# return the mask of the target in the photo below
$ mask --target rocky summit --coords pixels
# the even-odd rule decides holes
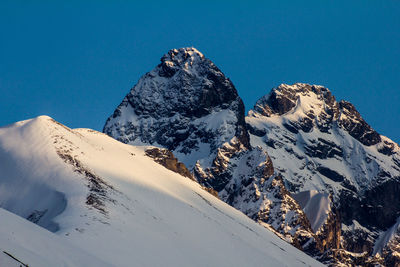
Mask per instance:
[[[172,49],[161,58],[161,63],[148,73],[143,76],[127,95],[111,117],[107,121],[104,127],[104,132],[123,142],[133,144],[149,144],[162,146],[180,155],[186,165],[193,167],[198,159],[207,161],[211,153],[236,136],[244,147],[249,148],[249,137],[245,129],[244,106],[233,84],[214,64],[195,48]]]
[[[398,263],[399,233],[397,220],[400,214],[400,148],[396,143],[376,132],[362,117],[351,103],[344,101],[338,102],[326,87],[299,83],[292,85],[281,85],[259,100],[246,117],[244,106],[233,84],[215,64],[194,48],[172,49],[161,58],[161,63],[141,78],[125,97],[104,125],[104,132],[117,140],[134,145],[151,145],[164,149],[151,151],[158,160],[162,155],[162,162],[167,162],[170,169],[181,170],[223,200],[298,248],[324,263],[334,266],[372,265],[393,266]]]

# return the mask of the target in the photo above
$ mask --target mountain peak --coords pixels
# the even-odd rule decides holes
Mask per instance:
[[[357,140],[363,144],[369,146],[377,144],[381,141],[381,137],[361,116],[353,104],[346,101],[337,102],[335,98],[327,88],[317,85],[311,85],[303,83],[297,83],[292,85],[282,84],[257,101],[253,111],[249,111],[249,116],[283,117],[291,122],[283,124],[289,127],[296,134],[299,128],[306,132],[312,131],[313,127],[317,126],[321,132],[329,133],[333,126],[337,124]]]
[[[132,248],[137,252],[133,264],[155,266],[185,266],[188,262],[192,265],[223,266],[247,266],[250,258],[253,265],[262,265],[267,258],[272,266],[300,266],[304,263],[311,266],[323,266],[255,222],[248,219],[245,215],[230,207],[188,179],[171,170],[172,155],[165,151],[144,148],[125,145],[95,131],[87,129],[64,131],[67,126],[52,124],[50,117],[39,117],[9,126],[0,128],[0,178],[1,182],[0,211],[1,224],[0,235],[1,253],[0,258],[1,266],[20,266],[18,259],[32,266],[132,266]],[[32,123],[47,125],[51,132],[27,131],[26,123],[30,127]],[[209,248],[210,242],[219,248],[221,253]],[[182,251],[181,255],[176,256],[176,251]],[[245,257],[237,251],[245,251]],[[200,255],[199,248],[205,248]],[[164,158],[166,165],[161,166]],[[38,228],[34,223],[45,229]]]
[[[250,147],[244,119],[244,106],[232,82],[224,75],[220,69],[195,48],[190,47],[171,50],[161,58],[161,63],[148,73],[143,76],[127,95],[111,117],[107,121],[104,129],[105,133],[123,142],[131,144],[149,144],[164,147],[176,153],[188,154],[194,151],[198,154],[209,155],[210,151],[214,151],[224,143],[228,142],[234,137],[238,137],[245,147]],[[196,163],[194,158],[188,162],[183,162],[190,167]]]
[[[186,61],[193,61],[197,59],[204,59],[204,56],[200,51],[193,47],[183,47],[185,48],[173,49],[169,50],[161,59],[162,62],[167,62],[180,63]]]
[[[330,90],[320,85],[312,85],[304,83],[296,83],[292,85],[284,84],[279,85],[277,88],[272,89],[270,93],[266,95],[257,101],[254,108],[255,111],[265,116],[269,117],[273,115],[282,115],[290,111],[297,106],[303,109],[313,109],[317,106],[325,105],[332,107],[336,105],[335,97],[331,94]]]
[[[171,49],[161,58],[161,62],[158,67],[162,70],[159,72],[160,76],[167,77],[171,77],[175,75],[179,70],[183,70],[186,72],[193,72],[194,76],[197,71],[202,71],[198,70],[199,66],[205,64],[208,68],[214,64],[210,60],[206,59],[203,54],[193,47],[185,47],[187,48]]]

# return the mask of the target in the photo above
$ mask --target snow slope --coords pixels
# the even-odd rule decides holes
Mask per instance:
[[[331,208],[331,201],[328,193],[319,193],[315,190],[311,190],[309,191],[304,191],[296,194],[292,194],[293,197],[299,204],[303,209],[306,215],[310,222],[313,231],[316,232],[322,227],[324,223],[327,219]]]
[[[277,237],[271,232],[205,191],[195,182],[163,167],[145,155],[146,147],[136,147],[120,143],[104,134],[87,129],[70,129],[45,116],[36,118],[0,128],[0,207],[37,223],[51,231],[46,231],[5,211],[0,210],[0,220],[8,224],[0,230],[0,247],[31,266],[54,266],[54,259],[66,266],[106,265],[111,266],[265,266],[320,266],[321,264]]]
[[[0,266],[13,267],[19,267],[21,263],[31,266],[109,266],[104,262],[100,261],[96,256],[90,255],[87,251],[83,251],[61,237],[54,234],[12,213],[0,208],[0,219],[1,223],[0,232]]]

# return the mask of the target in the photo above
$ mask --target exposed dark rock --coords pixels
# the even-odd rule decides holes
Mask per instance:
[[[317,138],[319,139],[315,142],[304,146],[305,152],[308,156],[312,157],[316,157],[322,159],[333,158],[334,156],[343,157],[343,152],[342,148],[334,143],[329,141],[327,141],[321,138]]]
[[[341,235],[341,226],[340,215],[339,213],[333,205],[332,207],[327,220],[320,231],[316,234],[321,241],[322,248],[321,251],[326,251],[332,249],[339,249],[340,247]]]
[[[278,176],[270,178],[268,182],[259,186],[264,186],[264,191],[271,195],[268,199],[273,199],[274,203],[270,206],[260,210],[257,214],[250,217],[260,222],[263,222],[271,225],[274,230],[288,239],[292,239],[291,243],[296,247],[304,251],[310,255],[317,255],[323,251],[323,246],[321,240],[313,232],[309,221],[296,200],[291,195],[285,186],[282,177],[278,175]],[[288,216],[288,212],[292,214],[290,220],[287,220]],[[294,235],[289,232],[296,230]]]
[[[218,193],[217,191],[210,187],[203,187],[205,186],[201,187],[206,191],[208,192],[217,198],[219,198]]]
[[[374,145],[381,142],[381,137],[376,131],[372,129],[370,125],[366,123],[354,106],[350,103],[346,101],[340,101],[339,104],[341,112],[341,116],[339,120],[339,125],[343,128],[353,137],[359,141],[363,144],[369,146]]]
[[[105,215],[109,214],[105,206],[106,201],[114,202],[114,200],[108,196],[108,190],[115,190],[111,185],[107,184],[102,178],[95,174],[86,167],[80,162],[78,158],[72,156],[65,151],[57,150],[58,156],[73,167],[74,171],[83,175],[87,179],[88,183],[89,193],[86,200],[86,204],[96,209]]]
[[[349,252],[343,249],[338,249],[336,250],[328,250],[321,256],[317,258],[320,261],[328,266],[332,267],[347,266],[353,266],[374,267],[382,266],[383,261],[380,257],[371,257],[367,252],[361,253],[355,253]]]
[[[254,135],[260,137],[264,136],[266,134],[266,130],[264,129],[259,129],[248,124],[246,124],[246,126],[249,132]]]
[[[295,134],[297,134],[299,132],[297,128],[298,127],[296,127],[292,124],[288,123],[284,123],[283,126],[291,132]]]
[[[400,168],[400,159],[396,159],[394,156],[392,159],[395,165]]]
[[[314,115],[310,114],[309,113],[309,117],[305,117],[298,122],[298,127],[304,132],[309,132],[313,129],[314,125],[313,123]]]
[[[154,162],[155,161],[171,171],[178,173],[193,180],[194,180],[192,173],[188,170],[184,164],[178,161],[178,159],[174,156],[172,152],[167,149],[158,148],[154,148],[146,149],[145,154],[148,156],[154,159]]]
[[[397,144],[389,142],[385,140],[385,141],[381,142],[383,143],[382,147],[378,148],[378,151],[383,154],[386,155],[391,156],[395,154],[396,152],[394,151]]]
[[[338,208],[341,216],[341,220],[343,224],[349,225],[353,224],[352,223],[353,219],[358,218],[360,217],[361,203],[361,199],[360,201],[359,197],[356,192],[349,190],[342,190],[338,198],[339,200],[339,206]]]
[[[367,252],[368,255],[371,255],[375,241],[378,236],[377,230],[383,231],[394,224],[399,216],[400,218],[400,212],[398,195],[400,194],[400,182],[396,179],[390,180],[378,186],[366,191],[361,198],[354,192],[348,191],[342,191],[340,198],[340,205],[339,209],[342,217],[342,221],[347,225],[352,225],[354,220],[365,227],[343,232],[343,246],[346,250],[358,253],[362,253]]]
[[[344,231],[342,232],[343,238],[343,248],[344,248],[348,251],[354,252],[357,253],[367,253],[369,256],[372,252],[374,244],[374,240],[371,236],[371,232],[361,229],[354,229],[350,231]]]
[[[326,167],[321,166],[317,168],[317,171],[326,177],[336,182],[341,182],[345,180],[345,177],[337,172]]]
[[[283,95],[277,93],[279,92],[275,91],[272,91],[268,102],[267,102],[270,109],[270,111],[266,110],[265,107],[262,110],[260,106],[260,111],[263,111],[262,115],[269,116],[271,112],[281,115],[291,110],[296,104],[296,98],[295,94],[288,94],[290,93]]]
[[[32,222],[37,224],[40,220],[46,213],[48,211],[47,209],[42,211],[36,210],[29,215],[26,219]]]
[[[357,190],[357,189],[354,185],[353,186],[350,182],[346,177],[341,183],[342,186],[351,191],[356,192]]]
[[[383,249],[380,253],[381,253],[384,260],[385,266],[400,266],[400,253],[399,255],[400,247],[400,230],[397,226],[397,229],[394,229],[394,232],[391,238]]]
[[[386,229],[395,223],[396,219],[400,216],[400,177],[393,179],[391,179],[365,192],[362,200],[362,204],[365,209],[365,215],[364,219],[366,224],[375,227],[379,229]]]

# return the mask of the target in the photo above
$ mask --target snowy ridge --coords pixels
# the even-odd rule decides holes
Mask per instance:
[[[141,266],[197,266],[260,266],[267,261],[272,266],[318,266],[319,263],[280,239],[274,234],[208,193],[195,182],[163,167],[145,154],[146,147],[135,147],[121,143],[103,134],[87,129],[70,129],[45,116],[0,128],[0,153],[3,158],[8,158],[6,175],[0,174],[2,192],[10,191],[18,195],[18,200],[11,194],[2,196],[2,207],[25,218],[29,212],[23,213],[21,208],[3,204],[18,201],[25,203],[28,210],[46,209],[51,210],[59,202],[46,201],[36,187],[27,187],[17,192],[17,185],[12,183],[11,178],[19,178],[18,183],[39,184],[44,188],[49,188],[63,195],[67,205],[60,213],[50,219],[58,225],[55,233],[39,231],[28,221],[23,222],[0,209],[0,217],[14,226],[0,230],[0,240],[14,238],[12,243],[0,241],[1,248],[30,266],[54,266],[55,259],[65,266],[86,266],[89,260],[97,266],[132,266],[132,263]],[[23,236],[29,236],[48,245],[58,243],[51,248],[56,251],[50,256],[43,255],[43,247],[23,242]],[[57,249],[69,248],[64,256],[58,254]],[[14,229],[22,234],[12,233]]]

